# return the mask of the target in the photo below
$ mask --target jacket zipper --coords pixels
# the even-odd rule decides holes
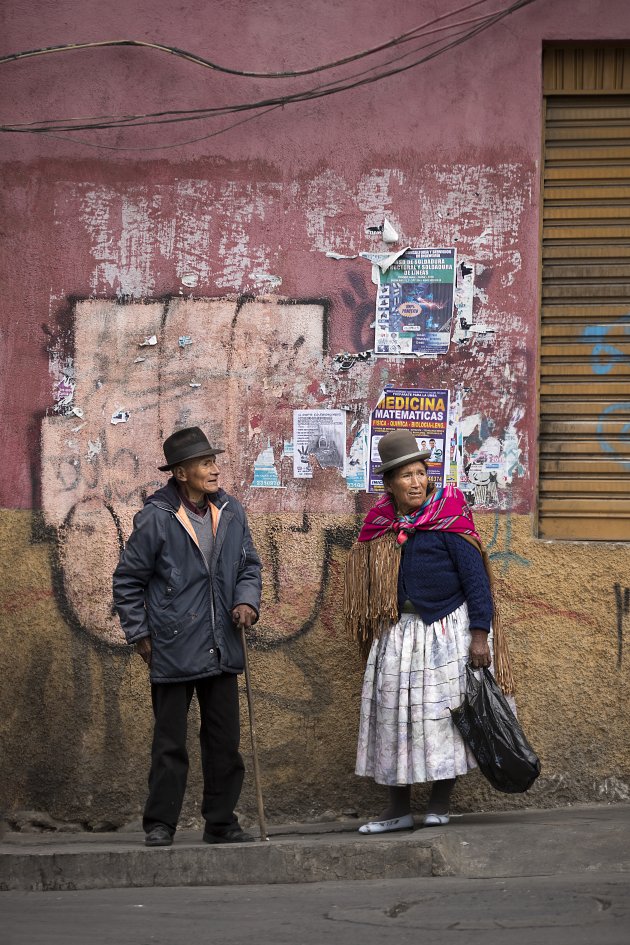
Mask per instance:
[[[193,541],[193,544],[197,549],[201,555],[208,574],[211,626],[213,636],[214,638],[216,624],[215,617],[214,599],[212,581],[212,576],[210,566],[200,546]],[[184,530],[191,541],[193,540],[188,531],[174,512],[172,507],[167,507],[154,503],[157,507],[170,513],[176,520]],[[217,520],[217,532],[220,519],[220,513],[227,503],[219,509],[219,516]]]

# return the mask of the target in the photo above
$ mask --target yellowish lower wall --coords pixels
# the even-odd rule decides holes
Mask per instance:
[[[18,809],[45,811],[55,818],[96,828],[127,823],[139,815],[144,798],[151,730],[149,689],[144,664],[124,647],[105,645],[64,614],[54,534],[42,528],[38,513],[5,511],[0,513],[1,609],[0,665],[4,666],[0,700],[0,736],[2,743],[0,806],[7,814]],[[525,730],[542,758],[543,774],[527,796],[498,795],[476,773],[460,780],[455,801],[461,810],[627,799],[630,794],[630,759],[627,735],[630,725],[630,640],[622,638],[630,626],[630,616],[623,614],[625,589],[630,583],[630,548],[621,545],[544,543],[533,539],[530,516],[478,516],[478,524],[494,561],[504,623],[508,633],[518,690],[517,703]],[[377,810],[384,790],[353,775],[362,668],[352,643],[345,638],[341,617],[343,558],[355,519],[311,515],[309,532],[293,532],[290,553],[274,571],[272,546],[287,530],[281,516],[253,516],[253,530],[266,562],[265,602],[257,642],[251,660],[266,805],[272,818],[302,820],[328,812]],[[201,793],[195,719],[191,718],[191,773],[184,818],[197,818]],[[241,807],[247,818],[256,816],[250,763]],[[243,724],[243,747],[247,762],[250,756],[247,726]],[[420,807],[426,790],[417,787],[416,799]],[[284,593],[293,572],[293,591]]]

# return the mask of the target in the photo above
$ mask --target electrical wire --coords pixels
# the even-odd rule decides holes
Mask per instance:
[[[55,125],[61,129],[61,123],[80,122],[90,121],[107,123],[114,121],[120,122],[121,126],[140,117],[155,117],[167,114],[176,114],[172,111],[168,112],[147,113],[141,116],[118,116],[106,115],[75,117],[70,117],[55,119]],[[414,47],[398,56],[380,63],[376,66],[371,66],[361,72],[352,74],[342,79],[338,79],[331,82],[315,86],[314,89],[321,89],[348,79],[367,74],[373,70],[403,59],[429,46],[437,44],[440,40],[436,39],[425,44]],[[444,25],[425,32],[425,36],[459,27],[487,20],[488,13],[452,24]],[[11,123],[10,127],[14,130],[42,125],[42,120],[22,123]],[[223,114],[223,107],[228,114],[234,106],[224,106],[216,109],[212,114]],[[198,111],[205,112],[209,110],[203,109]],[[109,123],[103,127],[110,127]],[[72,130],[70,125],[67,130]],[[481,0],[482,3],[488,0]],[[78,126],[76,130],[81,130]]]
[[[199,120],[211,117],[218,117],[241,110],[247,110],[265,107],[281,107],[292,102],[321,97],[318,93],[323,89],[335,90],[339,83],[362,76],[373,71],[373,67],[349,76],[316,86],[302,93],[297,93],[293,96],[283,96],[278,99],[240,105],[230,105],[192,110],[174,110],[127,116],[99,116],[92,119],[58,119],[47,127],[62,131],[111,129],[118,128],[139,127],[151,124],[166,123],[168,116],[182,116],[177,120]],[[384,63],[381,63],[381,67],[403,59],[423,49],[437,44],[442,40],[434,39]],[[10,125],[12,130],[35,132],[40,130],[41,121]],[[82,125],[62,123],[88,120],[89,124]],[[140,119],[150,119],[145,122]]]
[[[0,57],[0,65],[29,58],[64,52],[102,47],[119,47],[123,46],[152,49],[170,54],[216,71],[235,76],[264,79],[293,78],[312,74],[341,66],[410,40],[419,32],[427,27],[450,17],[488,2],[488,0],[473,0],[473,2],[430,20],[397,37],[348,57],[318,66],[300,70],[262,73],[229,68],[185,50],[170,45],[137,40],[113,40],[82,43],[65,44],[29,50]]]
[[[465,22],[476,22],[476,26],[462,34],[463,23],[453,23],[439,30],[461,28],[439,48],[407,64],[371,75],[366,74],[406,58],[422,49],[435,45],[441,40],[433,40],[390,60],[357,73],[293,94],[252,102],[202,109],[174,110],[113,118],[104,115],[97,119],[61,119],[44,122],[0,126],[0,131],[4,132],[40,134],[82,144],[90,147],[126,151],[153,151],[180,147],[222,134],[243,123],[286,105],[317,99],[367,85],[404,72],[430,60],[466,42],[518,10],[537,0],[517,0],[510,7]],[[244,111],[255,111],[255,114],[208,134],[176,143],[151,147],[127,147],[98,144],[56,133],[62,131],[100,130],[128,128],[193,121],[239,113]],[[460,10],[465,11],[485,0],[479,0]],[[372,52],[370,51],[345,61],[355,61]],[[60,123],[69,121],[84,121],[83,125]],[[398,39],[378,48],[391,48]],[[318,72],[329,67],[318,67]]]

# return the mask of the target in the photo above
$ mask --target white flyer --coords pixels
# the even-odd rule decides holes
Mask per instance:
[[[314,465],[318,465],[322,468],[337,468],[344,478],[346,474],[346,414],[344,410],[331,409],[323,410],[295,410],[293,414],[294,478],[312,478]]]

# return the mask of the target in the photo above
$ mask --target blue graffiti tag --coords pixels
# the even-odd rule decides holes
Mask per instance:
[[[584,328],[582,334],[584,338],[600,339],[593,344],[591,352],[591,365],[593,373],[600,375],[608,374],[620,360],[625,358],[624,354],[616,345],[609,343],[604,343],[603,340],[612,326],[608,325],[589,325]],[[624,334],[630,334],[630,313],[618,318],[617,323],[625,323]]]
[[[503,550],[490,551],[490,549],[498,545],[498,538],[500,521],[499,510],[497,509],[494,514],[494,529],[492,537],[486,546],[486,549],[490,560],[500,562],[501,566],[501,573],[505,574],[508,572],[510,565],[515,564],[525,567],[530,567],[532,562],[512,550],[512,514],[511,510],[512,498],[511,490],[508,494],[508,506],[505,517],[505,540]]]
[[[623,423],[614,436],[614,440],[606,430],[605,425],[607,420],[616,419],[613,414],[622,413],[630,415],[630,403],[617,402],[607,405],[599,415],[596,431],[601,451],[612,455],[615,461],[620,463],[625,470],[630,470],[630,462],[617,456],[620,451],[615,442],[623,444],[626,453],[630,444],[630,421]],[[591,352],[591,368],[594,374],[602,376],[610,373],[616,365],[628,358],[620,348],[604,340],[613,325],[587,325],[582,332],[582,337],[594,340]],[[622,324],[624,328],[624,335],[630,335],[630,312],[615,320],[614,324]]]
[[[630,415],[630,403],[626,402],[624,403],[617,403],[608,405],[601,413],[598,420],[597,433],[602,451],[613,454],[618,453],[618,449],[608,440],[605,437],[605,431],[604,426],[606,419],[616,412],[623,412]],[[630,420],[622,425],[616,434],[615,439],[624,443],[630,447]],[[616,461],[620,463],[626,470],[630,470],[630,462],[619,458],[615,457]]]

